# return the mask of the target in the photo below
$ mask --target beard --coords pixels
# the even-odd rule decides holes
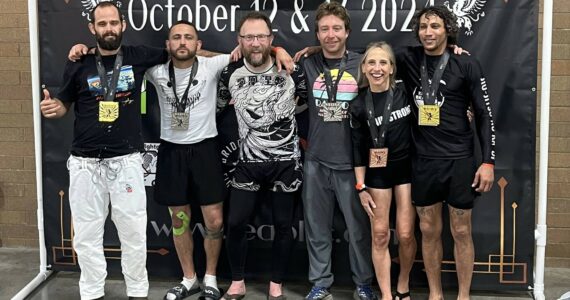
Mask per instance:
[[[104,35],[100,35],[99,33],[96,34],[96,38],[98,46],[102,49],[110,51],[116,50],[121,46],[122,38],[122,31],[118,34],[112,33],[108,33]],[[106,38],[108,37],[111,36],[115,38],[107,40]]]
[[[259,47],[261,48],[255,50],[251,49],[246,49],[245,46],[242,50],[244,57],[249,64],[254,67],[258,67],[261,66],[266,63],[270,56],[271,52],[271,51],[270,47]],[[254,51],[258,51],[261,50],[261,57],[258,59],[253,59]]]
[[[196,55],[196,50],[192,51],[192,50],[186,47],[179,47],[178,49],[169,51],[171,56],[176,59],[180,61],[187,61],[193,59]],[[177,51],[181,49],[186,49],[186,54],[179,54]]]

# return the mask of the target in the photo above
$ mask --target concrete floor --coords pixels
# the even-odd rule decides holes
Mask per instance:
[[[22,249],[0,248],[0,300],[9,299],[13,296],[31,280],[35,277],[38,271],[39,259],[38,251],[34,249]],[[64,300],[79,299],[78,282],[79,274],[70,272],[60,272],[53,275],[43,284],[27,299],[34,300]],[[546,299],[557,299],[562,295],[570,290],[570,269],[554,268],[547,268],[545,276],[545,289]],[[124,283],[121,278],[108,278],[106,282],[106,299],[126,299]],[[169,281],[162,279],[151,278],[150,285],[149,299],[156,300],[162,299],[166,290],[175,284],[175,280]],[[495,299],[507,299],[511,300],[532,299],[531,294],[494,293],[482,293],[478,292],[472,296],[472,300]],[[310,288],[309,284],[296,283],[285,286],[285,293],[290,300],[302,299]],[[265,299],[266,288],[265,284],[249,282],[247,299],[258,300]],[[335,287],[331,290],[336,300],[352,299],[352,287]],[[412,292],[414,299],[427,299],[427,294],[425,290],[414,290]],[[451,292],[445,294],[447,299],[454,299],[457,295]],[[224,281],[220,283],[222,288],[227,288],[228,282]],[[198,295],[186,299],[194,300],[198,299]]]

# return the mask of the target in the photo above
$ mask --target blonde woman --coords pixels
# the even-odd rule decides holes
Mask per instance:
[[[361,88],[358,96],[351,108],[351,121],[356,181],[356,186],[362,206],[370,218],[372,233],[372,258],[378,283],[384,300],[392,299],[390,277],[391,260],[388,246],[390,239],[389,214],[393,193],[395,196],[396,212],[396,237],[399,242],[399,251],[400,271],[396,293],[393,299],[410,299],[409,288],[409,276],[416,253],[416,243],[414,235],[415,211],[411,201],[411,166],[410,155],[411,133],[410,129],[411,115],[411,106],[406,98],[404,88],[395,82],[396,67],[394,54],[390,46],[384,42],[376,42],[369,45],[362,59],[359,69],[359,84]]]

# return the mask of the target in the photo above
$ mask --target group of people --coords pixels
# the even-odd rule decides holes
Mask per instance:
[[[57,98],[52,98],[46,89],[40,107],[45,118],[62,118],[74,102],[74,137],[67,166],[70,173],[69,198],[75,234],[72,242],[81,267],[80,288],[81,299],[103,299],[106,263],[103,251],[103,229],[110,205],[121,243],[121,263],[129,299],[146,299],[149,290],[146,266],[146,197],[140,153],[143,149],[139,98],[144,75],[156,88],[161,112],[161,131],[154,200],[168,207],[171,216],[173,239],[183,272],[182,282],[166,292],[164,299],[173,300],[201,292],[205,300],[244,299],[247,293],[244,278],[247,250],[246,225],[255,212],[257,198],[263,190],[268,191],[275,234],[272,247],[271,275],[267,298],[273,300],[286,299],[282,289],[293,244],[292,227],[296,193],[301,187],[309,263],[308,276],[313,285],[305,300],[330,300],[334,278],[331,268],[333,213],[337,204],[347,225],[350,265],[355,285],[354,299],[378,299],[371,287],[375,272],[382,299],[410,299],[409,276],[416,255],[415,222],[417,211],[422,235],[422,252],[430,290],[429,299],[442,299],[441,274],[442,246],[442,203],[448,204],[459,285],[458,299],[468,299],[475,255],[471,235],[471,213],[475,196],[490,189],[494,179],[494,127],[486,82],[476,58],[451,53],[458,31],[454,15],[443,7],[428,7],[415,14],[414,31],[421,45],[395,51],[385,42],[371,43],[363,55],[347,49],[346,41],[350,33],[350,18],[346,9],[338,2],[322,3],[316,11],[315,30],[320,47],[307,48],[295,54],[296,64],[283,48],[273,46],[272,24],[266,15],[255,11],[243,17],[238,27],[238,51],[244,58],[232,62],[231,56],[204,52],[194,24],[180,20],[170,28],[165,49],[121,45],[126,23],[114,2],[101,2],[92,10],[89,28],[98,43],[93,52],[81,44],[72,49]],[[236,115],[239,140],[239,157],[232,178],[225,226],[222,203],[227,198],[217,140],[216,114],[228,111]],[[190,202],[199,202],[205,225],[206,270],[201,284],[197,279],[193,258]],[[389,240],[389,211],[394,193],[396,208],[396,231],[400,269],[394,296],[391,290]],[[225,231],[232,282],[223,296],[217,284],[216,269]],[[297,105],[308,104],[309,130],[303,163],[295,113]],[[483,159],[478,167],[474,157],[474,135],[467,112],[472,108]]]

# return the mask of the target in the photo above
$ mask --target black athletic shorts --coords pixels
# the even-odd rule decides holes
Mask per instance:
[[[429,206],[440,202],[444,202],[455,208],[462,209],[469,209],[473,208],[475,196],[481,195],[471,187],[476,171],[476,163],[474,157],[459,159],[430,159],[417,157],[412,160],[412,203],[416,206]]]
[[[267,189],[276,192],[295,192],[300,188],[303,178],[302,165],[299,160],[292,160],[290,161],[260,162],[253,162],[249,163],[238,162],[233,174],[233,178],[231,184],[233,188],[248,191],[258,191],[262,189]]]
[[[181,206],[189,204],[193,201],[197,201],[201,205],[208,205],[222,202],[226,196],[227,190],[224,181],[221,162],[220,151],[216,138],[210,138],[194,144],[178,144],[162,141],[159,147],[157,165],[156,177],[154,191],[154,200],[159,204],[169,206]]]
[[[379,189],[389,189],[395,186],[404,184],[411,183],[411,160],[409,157],[395,161],[388,161],[387,166],[380,168],[366,168],[365,183],[367,187]]]

